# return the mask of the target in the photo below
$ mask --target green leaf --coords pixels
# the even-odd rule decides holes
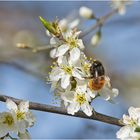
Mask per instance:
[[[39,17],[40,20],[44,26],[50,33],[55,34],[56,33],[55,29],[50,22],[49,22],[40,16]]]

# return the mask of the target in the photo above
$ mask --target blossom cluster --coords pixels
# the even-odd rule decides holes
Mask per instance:
[[[90,69],[95,60],[95,57],[93,60],[87,58],[84,52],[85,44],[84,46],[83,40],[79,38],[81,31],[77,31],[77,28],[74,26],[68,26],[72,24],[69,23],[69,25],[65,26],[65,31],[62,22],[62,21],[49,22],[44,19],[41,16],[40,19],[47,30],[47,34],[51,37],[50,40],[50,45],[52,48],[50,52],[50,55],[54,60],[55,61],[51,67],[52,69],[50,73],[49,74],[49,80],[51,83],[51,90],[55,92],[56,93],[54,94],[59,96],[63,102],[66,108],[68,113],[73,115],[80,110],[82,110],[86,115],[91,116],[93,112],[93,108],[91,104],[94,99],[99,96],[108,101],[112,101],[112,99],[118,95],[118,89],[112,88],[110,81],[110,78],[106,75],[104,75],[104,82],[102,87],[97,89],[92,86],[94,86],[92,81]],[[82,15],[85,16],[83,13],[88,9],[82,8],[84,9],[80,9],[80,14],[82,11]],[[92,15],[90,10],[89,12],[88,14]],[[97,82],[98,84],[98,79]]]
[[[138,108],[130,107],[128,110],[129,115],[123,115],[122,122],[123,120],[124,125],[117,133],[117,138],[121,139],[122,140],[140,140],[140,108]]]
[[[7,99],[6,102],[7,107],[9,110],[8,112],[4,112],[0,113],[0,138],[7,138],[9,139],[13,137],[10,135],[17,134],[20,139],[30,139],[30,137],[29,133],[27,129],[28,128],[33,126],[35,121],[35,118],[31,111],[29,109],[29,102],[27,101],[23,101],[18,104],[20,105],[18,105],[10,99]]]

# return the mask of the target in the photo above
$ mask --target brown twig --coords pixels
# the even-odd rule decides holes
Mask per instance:
[[[79,37],[80,38],[82,38],[88,34],[93,31],[97,28],[103,25],[106,21],[108,19],[118,12],[118,9],[114,9],[114,10],[103,16],[98,19],[95,25],[90,27],[87,29],[82,33],[81,34]]]
[[[123,126],[123,123],[119,119],[105,115],[102,114],[97,112],[94,112],[92,116],[89,117],[84,114],[83,112],[79,111],[79,112],[75,114],[74,117],[84,118],[86,119],[95,120],[110,124],[119,126]],[[66,110],[67,109],[63,109],[60,107],[53,106],[49,105],[43,104],[32,102],[30,102],[30,109],[40,111],[54,113],[65,115],[69,116],[73,116],[73,115],[68,114]],[[14,101],[15,103],[20,104],[18,103],[22,101],[22,100],[11,97],[10,96],[0,95],[0,101],[4,102],[8,99],[10,99]]]

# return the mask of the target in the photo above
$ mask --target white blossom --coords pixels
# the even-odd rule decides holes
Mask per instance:
[[[17,133],[18,132],[23,134],[25,133],[27,128],[32,126],[34,124],[35,120],[35,118],[31,112],[30,113],[29,106],[29,102],[27,101],[23,101],[19,103],[21,104],[17,105],[15,105],[17,104],[10,99],[7,99],[6,103],[7,107],[11,112],[13,114],[15,114],[17,122],[16,120]]]
[[[130,107],[128,110],[129,115],[123,115],[123,119],[122,120],[125,126],[124,126],[118,131],[116,135],[118,136],[116,137],[122,140],[128,139],[131,140],[139,140],[140,138],[140,108],[138,108]]]
[[[62,98],[65,102],[69,102],[67,104],[65,103],[66,104],[68,113],[73,115],[81,109],[86,115],[91,116],[92,114],[92,109],[93,111],[91,104],[90,106],[91,99],[89,94],[87,90],[87,83],[86,85],[85,81],[79,81],[78,79],[77,83],[78,82],[77,86],[75,90],[68,90],[64,93],[62,94]]]
[[[93,12],[90,8],[83,6],[84,7],[80,7],[79,11],[79,15],[84,18],[89,19],[93,18]]]
[[[66,89],[70,84],[71,77],[75,77],[79,79],[83,79],[82,76],[80,69],[79,71],[74,62],[70,60],[72,59],[70,59],[68,60],[65,56],[63,57],[64,56],[60,57],[59,56],[58,63],[56,66],[54,66],[50,74],[50,80],[54,82],[59,82],[57,81],[61,80],[61,87],[64,89]]]
[[[56,58],[64,55],[69,51],[70,55],[70,59],[73,61],[77,61],[80,57],[81,50],[80,52],[80,50],[84,49],[84,45],[82,40],[80,39],[78,39],[78,37],[80,33],[81,32],[74,32],[70,31],[72,32],[66,32],[68,33],[64,35],[64,41],[61,41],[57,39],[59,38],[55,38],[53,37],[50,42],[51,46],[55,48],[51,50],[50,55],[52,58]]]
[[[0,113],[0,138],[6,136],[6,134],[8,134],[10,132],[15,133],[17,131],[16,124],[16,119],[14,115],[9,112],[2,112],[4,113]]]
[[[20,102],[19,105],[15,105],[17,104],[10,99],[7,99],[6,102],[7,108],[11,111],[7,112],[4,112],[0,113],[0,138],[3,137],[5,138],[3,139],[8,139],[7,135],[8,133],[10,137],[10,134],[17,134],[22,138],[27,139],[29,135],[29,133],[27,133],[27,128],[32,126],[34,124],[35,120],[35,119],[33,115],[29,110],[29,103],[28,101],[24,102],[25,101]]]

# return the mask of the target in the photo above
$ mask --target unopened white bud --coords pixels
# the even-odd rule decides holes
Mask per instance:
[[[118,11],[120,15],[124,15],[126,12],[125,6],[123,6],[119,8]]]
[[[93,12],[90,8],[86,7],[81,7],[79,10],[79,15],[84,18],[89,19],[94,18]]]
[[[94,47],[95,46],[100,42],[101,35],[101,32],[100,31],[96,33],[91,39],[91,43]]]

